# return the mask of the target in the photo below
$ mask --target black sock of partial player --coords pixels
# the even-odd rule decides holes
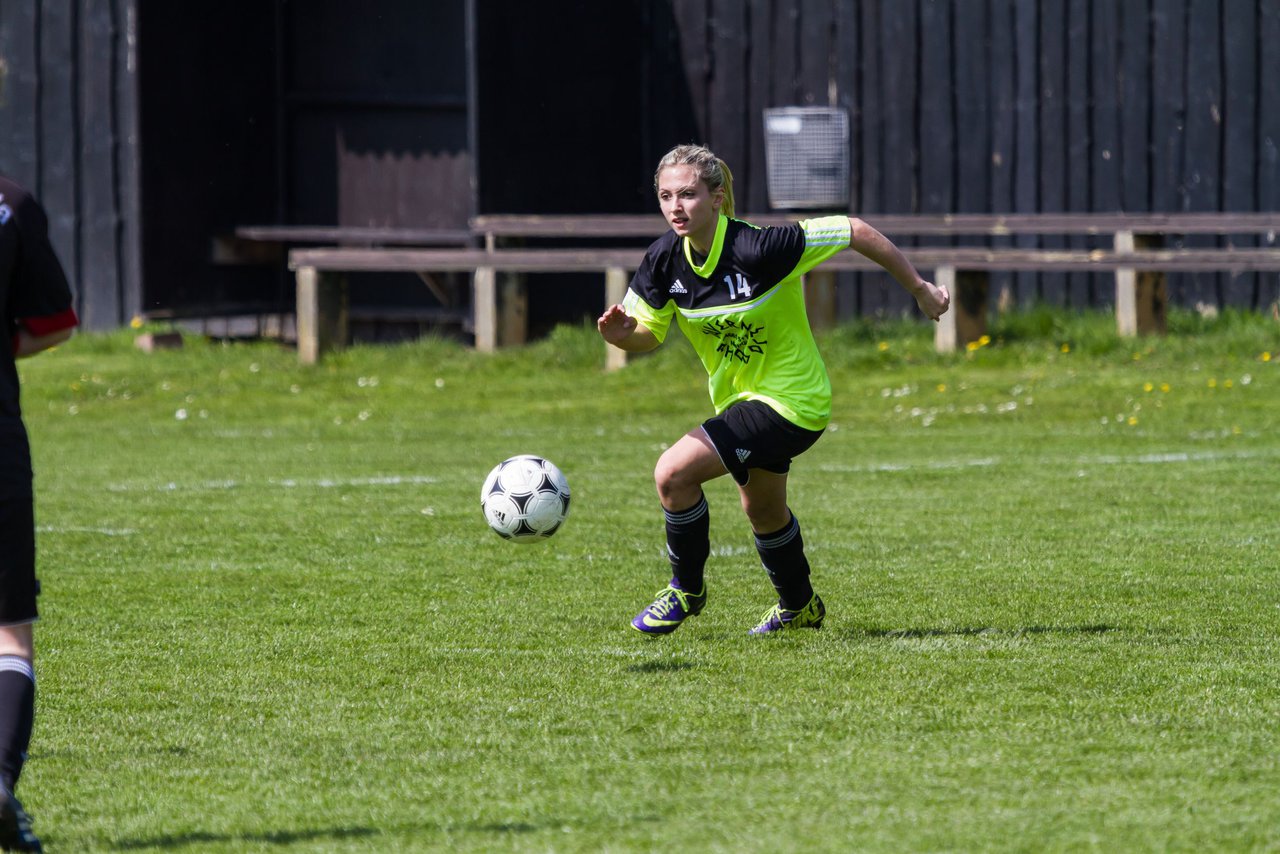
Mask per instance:
[[[668,557],[671,564],[674,578],[682,590],[696,595],[703,593],[705,564],[710,553],[709,530],[709,509],[704,495],[700,496],[698,502],[687,510],[675,511],[664,510]]]
[[[27,755],[33,725],[35,684],[33,667],[26,659],[16,656],[0,656],[0,776],[11,791],[15,787]]]
[[[810,582],[810,567],[805,555],[800,525],[793,514],[790,523],[780,530],[769,534],[755,534],[755,544],[763,566],[779,596],[781,607],[787,610],[800,610],[810,601],[814,592]]]

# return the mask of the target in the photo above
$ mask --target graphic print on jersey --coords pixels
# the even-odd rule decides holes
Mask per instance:
[[[715,350],[726,357],[748,364],[753,354],[763,354],[767,340],[764,335],[764,324],[756,325],[738,320],[731,316],[713,318],[703,323],[700,329],[704,335],[715,336],[721,340]]]

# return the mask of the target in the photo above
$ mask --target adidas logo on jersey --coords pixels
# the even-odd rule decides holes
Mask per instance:
[[[670,286],[669,293],[674,294],[686,294],[689,292],[678,279]]]
[[[750,450],[738,448],[735,452],[738,459],[740,463],[743,462],[750,456],[751,452]]]

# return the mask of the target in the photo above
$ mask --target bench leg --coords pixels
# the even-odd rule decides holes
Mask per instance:
[[[497,337],[497,305],[496,272],[492,267],[475,269],[473,288],[473,321],[476,349],[481,352],[492,352],[496,349]]]
[[[943,266],[936,269],[934,284],[939,287],[945,287],[951,296],[951,302],[948,310],[940,319],[935,330],[935,347],[938,352],[952,352],[982,338],[987,332],[987,309],[989,286],[988,272],[968,270],[960,271],[951,266]]]
[[[944,313],[937,323],[935,329],[935,348],[938,353],[946,353],[953,352],[957,349],[956,294],[956,269],[951,266],[942,266],[935,269],[934,280],[935,286],[945,289],[951,294],[952,304],[948,311]]]
[[[527,299],[523,280],[517,276],[503,276],[500,283],[496,269],[489,267],[475,269],[473,287],[473,322],[475,333],[475,348],[481,352],[492,352],[502,346],[514,346],[522,344],[527,340]]]
[[[621,268],[607,268],[605,275],[605,308],[622,303],[625,298],[628,282],[625,271]],[[609,371],[616,370],[626,366],[628,356],[627,352],[605,342],[605,368]]]
[[[299,362],[303,364],[315,364],[324,353],[345,346],[348,338],[349,314],[347,283],[344,275],[334,272],[322,272],[313,267],[300,267],[296,274],[296,312]]]
[[[828,331],[837,325],[837,297],[836,288],[837,274],[833,271],[829,271],[818,268],[811,271],[804,276],[805,303],[810,327],[815,331]]]
[[[1163,272],[1128,268],[1116,270],[1116,317],[1118,334],[1123,337],[1153,334],[1165,334],[1167,330],[1167,278]],[[1162,243],[1158,235],[1140,235],[1128,230],[1121,230],[1114,235],[1114,247],[1117,252],[1132,252],[1142,249],[1158,248]]]
[[[1131,337],[1137,335],[1137,271],[1131,268],[1116,269],[1115,278],[1116,295],[1115,302],[1117,332],[1120,337]],[[1136,241],[1134,233],[1128,230],[1115,232],[1113,243],[1114,249],[1118,252],[1135,252]]]
[[[957,311],[956,318],[958,343],[963,346],[978,341],[987,335],[987,315],[989,291],[989,273],[984,270],[963,270],[958,272],[956,277],[957,293],[954,299],[953,309]]]
[[[499,280],[497,290],[497,345],[501,347],[523,345],[528,341],[528,314],[527,291],[524,276],[518,273],[506,273]]]
[[[1137,327],[1139,335],[1163,335],[1167,333],[1167,275],[1159,271],[1145,271],[1138,275],[1137,290]]]

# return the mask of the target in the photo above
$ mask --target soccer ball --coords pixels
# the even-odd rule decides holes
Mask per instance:
[[[486,522],[498,535],[515,542],[529,544],[549,538],[559,529],[567,516],[570,500],[570,487],[564,475],[556,465],[540,457],[532,455],[518,455],[505,460],[491,470],[481,490],[481,506]]]

